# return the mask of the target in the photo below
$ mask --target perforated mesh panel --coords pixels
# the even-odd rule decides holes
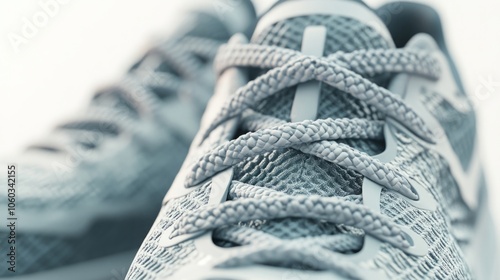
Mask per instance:
[[[210,187],[205,185],[199,189],[190,193],[187,196],[171,200],[162,210],[158,218],[144,242],[128,274],[127,279],[162,279],[162,277],[167,277],[173,273],[181,266],[195,260],[200,257],[196,251],[192,241],[187,241],[171,247],[163,247],[158,244],[163,232],[186,211],[192,211],[198,209],[208,202],[207,192],[209,192]]]
[[[400,170],[415,178],[438,200],[439,206],[437,211],[431,212],[417,209],[398,196],[384,190],[381,197],[382,213],[393,219],[398,223],[409,227],[426,241],[429,246],[429,254],[423,257],[410,256],[389,245],[383,245],[381,252],[372,260],[363,264],[369,267],[375,267],[383,269],[391,279],[470,279],[471,275],[455,236],[460,235],[466,238],[470,238],[470,232],[453,232],[453,229],[460,231],[460,225],[470,229],[472,225],[471,220],[471,213],[464,204],[460,196],[458,187],[448,167],[438,155],[427,150],[400,132],[397,136],[406,145],[401,145],[394,163]],[[451,222],[448,217],[455,217]]]
[[[54,225],[54,234],[40,234],[23,231],[22,212],[18,213],[20,221],[17,231],[16,249],[18,262],[17,273],[22,274],[48,270],[105,256],[137,249],[148,231],[161,204],[161,199],[166,190],[166,184],[170,183],[180,166],[180,161],[172,161],[171,157],[182,157],[187,149],[187,143],[180,143],[164,137],[165,145],[164,149],[153,155],[143,153],[140,156],[132,152],[126,155],[132,166],[126,168],[118,163],[102,162],[91,167],[84,165],[75,167],[63,176],[58,176],[53,170],[43,171],[32,166],[18,165],[18,200],[17,209],[33,212],[46,213],[47,217],[56,211],[75,213],[75,227],[84,222],[79,219],[80,212],[92,211],[94,207],[112,206],[116,203],[124,203],[137,209],[137,216],[129,214],[115,215],[112,219],[100,218],[96,221],[92,221],[91,228],[76,236],[66,235],[64,227],[58,234],[58,225]],[[7,255],[2,254],[1,258],[2,262],[0,275],[9,275],[6,266]],[[2,229],[0,237],[7,241],[8,233]],[[149,206],[145,208],[144,200],[149,201]],[[120,176],[124,169],[130,171]]]
[[[361,191],[362,176],[355,172],[293,149],[277,151],[260,156],[239,164],[235,169],[235,179],[254,185],[267,187],[293,195],[301,194],[331,196],[359,195]],[[366,25],[355,20],[337,16],[316,15],[298,17],[279,22],[267,28],[258,36],[254,39],[254,43],[277,46],[300,50],[302,42],[302,34],[307,26],[322,25],[327,28],[326,43],[324,55],[328,55],[337,51],[353,51],[359,49],[382,48],[388,48],[389,44],[376,32]],[[355,118],[382,119],[383,115],[373,108],[354,98],[348,94],[323,84],[321,92],[318,113],[318,118]],[[327,234],[335,229],[335,225],[321,225],[320,229],[317,223],[310,222],[306,228],[296,225],[306,223],[298,219],[288,219],[283,221],[271,221],[262,226],[262,230],[275,234],[280,237],[315,235]],[[264,101],[255,108],[259,112],[290,121],[290,113],[296,86],[282,91]],[[384,143],[380,141],[364,140],[346,140],[345,143],[371,154],[380,153],[384,148]]]
[[[113,220],[106,219],[97,223],[82,236],[66,237],[44,234],[29,234],[21,233],[17,235],[16,245],[17,251],[17,265],[16,273],[23,274],[49,270],[53,268],[58,268],[62,265],[68,265],[118,253],[133,250],[139,246],[153,220],[151,215],[148,219],[142,216],[139,217],[131,217],[123,219]]]

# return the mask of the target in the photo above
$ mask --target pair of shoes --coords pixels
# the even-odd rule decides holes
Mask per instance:
[[[23,226],[17,231],[20,279],[110,279],[110,268],[119,268],[131,261],[125,252],[136,250],[147,229],[153,224],[130,267],[125,279],[488,279],[493,277],[495,242],[487,202],[486,186],[478,155],[475,115],[445,44],[439,18],[433,9],[419,4],[397,2],[374,10],[358,0],[292,0],[276,2],[258,21],[250,38],[238,33],[218,49],[212,73],[208,69],[219,43],[240,30],[228,29],[216,17],[198,14],[195,27],[147,54],[120,84],[97,95],[85,117],[62,125],[51,135],[50,142],[31,147],[19,168],[19,199],[16,204]],[[166,191],[162,189],[180,166],[204,102],[212,94],[213,82],[208,76],[218,76],[213,93],[185,160],[163,202],[158,218],[155,204]],[[254,11],[248,3],[234,6],[229,13],[239,22],[243,16],[234,16],[237,10],[250,19]],[[69,171],[59,167],[61,160],[71,158]]]

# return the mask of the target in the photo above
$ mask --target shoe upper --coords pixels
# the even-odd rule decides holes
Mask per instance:
[[[189,145],[199,127],[199,121],[214,87],[215,77],[212,65],[218,47],[235,32],[245,32],[254,15],[253,8],[247,0],[231,5],[232,16],[227,16],[212,5],[190,7],[183,12],[182,20],[175,23],[175,32],[144,55],[116,85],[103,89],[94,96],[89,106],[79,115],[56,127],[45,139],[34,144],[21,156],[11,160],[17,167],[17,190],[16,213],[22,225],[17,228],[17,275],[39,272],[118,253],[137,249],[154,219],[160,206],[162,197],[178,171],[188,151]],[[230,24],[237,15],[239,24]],[[11,275],[5,268],[0,275]],[[7,235],[2,227],[0,234]],[[2,206],[7,208],[3,199]]]
[[[424,7],[419,5],[384,6],[377,11],[380,16],[392,13],[389,22],[385,22],[360,1],[310,0],[306,1],[283,1],[262,16],[250,41],[242,36],[235,36],[219,52],[215,61],[219,76],[215,93],[204,115],[201,128],[191,147],[189,154],[165,199],[163,207],[130,268],[127,279],[422,279],[469,279],[474,276],[465,256],[466,248],[472,244],[479,206],[485,186],[478,159],[475,118],[472,104],[464,92],[449,56],[437,36],[408,17]]]

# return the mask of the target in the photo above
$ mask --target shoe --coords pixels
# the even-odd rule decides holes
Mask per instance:
[[[51,279],[83,279],[123,279],[136,252],[160,209],[162,198],[186,156],[190,144],[199,127],[199,121],[214,87],[215,75],[212,65],[218,47],[234,33],[247,31],[255,21],[255,12],[249,0],[226,2],[205,0],[188,8],[178,16],[183,20],[176,23],[176,31],[163,42],[149,51],[126,75],[119,83],[96,94],[83,114],[59,126],[44,140],[34,144],[15,161],[11,171],[14,196],[13,228],[1,227],[2,253],[0,279]],[[2,192],[1,209],[7,211],[7,192]],[[7,239],[14,248],[7,250]]]
[[[479,160],[480,146],[476,134],[476,117],[471,100],[466,94],[455,64],[448,50],[439,14],[432,7],[418,3],[406,2],[397,2],[383,5],[375,11],[388,27],[398,48],[403,48],[411,37],[419,33],[426,33],[434,39],[446,61],[442,67],[451,71],[452,78],[450,83],[455,83],[455,93],[461,95],[457,98],[447,97],[426,97],[425,102],[441,127],[436,128],[442,133],[446,134],[449,144],[461,163],[463,171],[457,168],[455,177],[471,176],[470,182],[465,182],[460,185],[460,193],[468,208],[468,221],[465,214],[460,215],[449,209],[453,235],[463,252],[474,279],[496,279],[496,271],[498,244],[495,233],[493,220],[488,204],[488,196],[485,179]],[[456,183],[467,179],[455,178]],[[403,28],[409,28],[411,32],[404,32]],[[455,111],[448,110],[454,104]],[[447,114],[441,113],[447,110]],[[444,88],[442,94],[446,93]]]
[[[280,2],[260,18],[250,41],[238,34],[220,49],[215,61],[219,76],[215,94],[209,104],[187,158],[164,200],[163,208],[136,256],[126,279],[396,279],[470,279],[477,270],[468,261],[467,248],[472,249],[480,243],[492,244],[495,239],[483,239],[489,234],[484,180],[478,161],[475,117],[472,105],[465,94],[443,44],[437,18],[425,23],[407,5],[387,26],[375,12],[360,1],[330,0],[297,0]],[[490,250],[474,256],[486,264],[493,256]]]

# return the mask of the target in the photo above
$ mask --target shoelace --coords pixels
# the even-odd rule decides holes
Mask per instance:
[[[195,106],[202,108],[211,95],[208,88],[203,85],[208,82],[200,73],[201,69],[206,68],[202,60],[209,61],[213,60],[222,42],[213,39],[190,36],[186,36],[180,39],[168,41],[151,49],[138,64],[119,82],[113,86],[99,92],[95,95],[90,107],[83,115],[58,126],[54,132],[47,139],[29,147],[29,149],[42,149],[56,151],[70,152],[75,150],[76,145],[83,145],[87,147],[96,147],[98,141],[88,133],[99,132],[106,136],[116,136],[131,127],[131,113],[139,117],[153,112],[160,102],[169,95],[179,94],[195,102]],[[107,95],[114,95],[110,97],[119,102],[123,102],[130,108],[124,109],[100,104],[96,99],[105,97]],[[167,65],[169,71],[159,71],[155,69],[163,64]]]
[[[250,132],[217,147],[200,158],[191,168],[186,179],[186,187],[191,187],[202,182],[210,177],[243,161],[268,152],[285,148],[292,148],[358,172],[373,181],[410,199],[418,199],[418,195],[406,178],[391,166],[345,144],[335,141],[345,139],[383,139],[383,128],[386,122],[364,119],[323,119],[289,123],[279,119],[257,113],[251,109],[257,103],[283,89],[314,79],[346,92],[385,113],[386,117],[395,120],[422,138],[432,141],[433,135],[414,111],[397,95],[361,76],[372,77],[379,74],[392,73],[409,73],[436,80],[441,73],[437,62],[429,53],[413,49],[381,50],[362,50],[349,53],[338,52],[327,57],[318,58],[304,55],[299,52],[282,48],[248,44],[230,44],[222,47],[216,59],[218,72],[230,67],[257,67],[270,70],[241,88],[236,93],[221,109],[219,116],[208,130],[205,137],[217,126],[232,117],[240,116],[243,128]],[[267,188],[247,184],[233,180],[230,187],[228,196],[231,200],[186,213],[173,225],[172,237],[214,229],[217,238],[245,246],[217,266],[228,267],[256,263],[301,263],[318,270],[336,270],[348,276],[357,277],[355,267],[341,258],[340,253],[357,250],[363,242],[351,234],[339,234],[284,240],[253,228],[237,226],[241,222],[287,218],[303,218],[351,226],[399,248],[408,248],[410,245],[398,224],[364,206],[360,196],[332,197],[290,195]]]

